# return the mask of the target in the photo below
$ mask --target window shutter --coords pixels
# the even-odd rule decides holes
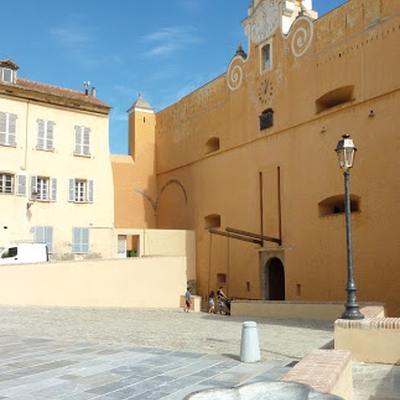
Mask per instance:
[[[33,192],[37,192],[37,176],[31,176],[31,183],[29,195],[29,199],[33,200],[32,199],[32,196]]]
[[[0,144],[7,145],[16,146],[16,121],[17,117],[15,114],[11,114],[0,112]]]
[[[54,129],[55,123],[51,121],[47,121],[47,137],[46,146],[46,150],[53,150],[54,148]]]
[[[72,243],[73,253],[80,253],[80,228],[73,228]]]
[[[51,201],[55,202],[56,200],[57,202],[57,178],[51,178]]]
[[[40,149],[44,149],[45,145],[45,121],[41,119],[38,119],[37,122],[37,148]]]
[[[39,243],[45,243],[46,241],[46,236],[45,227],[43,226],[34,226],[34,242]]]
[[[39,243],[44,243],[47,245],[49,253],[53,253],[53,227],[51,226],[34,226],[34,242]]]
[[[6,144],[6,134],[7,120],[7,116],[5,113],[1,112],[0,113],[0,144]]]
[[[82,153],[85,155],[90,155],[90,129],[85,127],[81,127],[83,128],[83,136]]]
[[[53,253],[53,227],[51,226],[47,226],[46,229],[46,243],[48,248],[48,252],[51,253]]]
[[[81,146],[82,138],[81,127],[79,126],[75,126],[75,148],[74,153],[77,154],[81,154]]]
[[[88,202],[93,203],[94,201],[94,181],[92,180],[88,180]]]
[[[73,228],[73,253],[76,254],[85,254],[89,253],[89,229],[87,228]]]
[[[81,252],[85,254],[88,254],[89,252],[89,229],[87,228],[81,228]]]
[[[12,146],[15,146],[16,144],[16,124],[17,116],[14,114],[9,114],[8,117],[9,117],[8,130],[8,144]]]
[[[26,196],[27,192],[27,179],[26,175],[17,175],[17,193],[15,194],[22,196]]]
[[[69,181],[68,197],[68,201],[71,202],[73,202],[75,199],[75,180],[74,178],[70,178]]]

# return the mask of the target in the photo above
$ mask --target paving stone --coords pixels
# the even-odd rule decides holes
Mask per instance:
[[[127,310],[103,309],[99,310],[49,307],[0,307],[0,399],[29,400],[57,399],[86,400],[145,399],[181,400],[187,395],[196,391],[212,388],[225,387],[229,388],[249,383],[275,381],[283,375],[302,357],[312,349],[331,346],[333,335],[333,323],[322,321],[309,321],[257,319],[262,361],[255,363],[241,363],[238,358],[240,343],[241,326],[244,319],[198,313],[187,315],[179,310]],[[373,364],[353,363],[353,373],[355,393],[354,400],[396,400],[400,398],[400,366],[385,366]],[[38,324],[34,322],[39,320],[44,323]]]

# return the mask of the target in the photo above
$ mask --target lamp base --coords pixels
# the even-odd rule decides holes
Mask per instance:
[[[357,320],[364,319],[364,316],[360,311],[358,307],[359,306],[352,306],[344,305],[346,306],[346,310],[345,311],[342,315],[341,317],[342,319]]]

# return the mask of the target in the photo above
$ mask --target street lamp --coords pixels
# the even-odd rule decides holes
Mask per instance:
[[[345,304],[346,311],[342,315],[342,319],[358,320],[364,318],[359,309],[359,305],[357,302],[356,294],[357,288],[355,284],[353,270],[352,252],[351,219],[350,198],[349,181],[350,169],[353,165],[356,149],[349,134],[343,134],[341,140],[339,141],[335,150],[337,154],[340,168],[343,170],[345,187],[345,204],[346,226],[347,259],[347,266],[348,278],[346,290],[347,292],[347,300]]]

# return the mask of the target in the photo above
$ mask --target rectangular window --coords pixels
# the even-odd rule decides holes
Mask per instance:
[[[49,180],[48,178],[38,177],[37,180],[37,200],[49,200]]]
[[[89,156],[90,154],[90,129],[86,127],[82,126],[75,126],[75,133],[74,144],[75,142],[74,154],[77,155]]]
[[[53,253],[53,227],[51,226],[35,226],[34,229],[34,241],[37,243],[46,243],[48,248],[48,251],[50,254]]]
[[[36,200],[49,201],[57,201],[57,178],[53,178],[36,176],[31,176],[31,197],[36,194]]]
[[[88,254],[89,252],[89,228],[73,228],[73,253],[76,254]]]
[[[267,109],[267,110],[263,112],[261,116],[259,117],[260,129],[261,130],[268,128],[274,125],[274,111],[271,109]]]
[[[5,83],[6,82],[12,83],[13,81],[13,70],[12,70],[8,68],[3,68],[3,74],[2,79]]]
[[[14,176],[10,174],[2,173],[0,173],[0,193],[7,194],[12,194],[14,190],[13,191],[14,181]]]
[[[54,149],[54,128],[55,124],[54,122],[41,119],[37,119],[37,149],[50,151]]]
[[[0,145],[12,146],[16,146],[16,124],[17,116],[14,114],[0,112]]]
[[[89,180],[69,178],[69,188],[68,192],[69,194],[68,201],[72,202],[87,203],[93,203],[94,199],[94,180]]]
[[[264,69],[269,69],[271,66],[271,59],[270,48],[270,44],[267,44],[263,49],[263,53]]]

